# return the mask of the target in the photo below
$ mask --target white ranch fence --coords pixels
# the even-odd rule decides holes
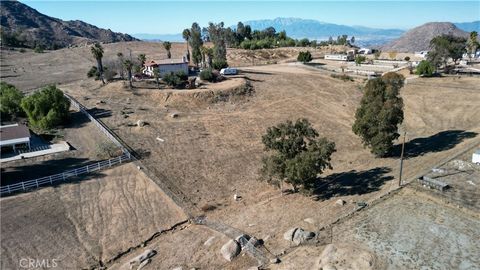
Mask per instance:
[[[73,98],[66,94],[64,95],[70,100],[71,104],[88,117],[96,126],[102,132],[117,146],[122,149],[123,154],[120,156],[81,167],[66,171],[62,173],[31,180],[17,183],[0,187],[0,195],[10,194],[17,192],[30,190],[38,188],[41,186],[52,185],[57,183],[64,182],[69,178],[102,170],[123,163],[130,161],[133,157],[132,155],[104,124],[96,119],[88,113],[85,107],[79,103]]]

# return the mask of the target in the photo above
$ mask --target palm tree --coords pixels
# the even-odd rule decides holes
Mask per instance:
[[[97,41],[91,48],[91,52],[97,62],[97,69],[99,73],[99,77],[101,78],[103,84],[105,84],[104,78],[103,75],[103,66],[102,61],[104,50],[103,52],[103,47]]]
[[[171,42],[165,41],[164,43],[163,41],[163,46],[167,52],[167,56],[170,60],[171,56],[171,51],[170,53],[171,46]]]
[[[212,47],[208,47],[210,48],[207,48],[206,53],[208,59],[207,63],[208,61],[208,65],[211,69],[212,65],[214,53],[214,51]]]
[[[120,75],[121,78],[124,79],[124,68],[123,63],[124,59],[123,57],[123,53],[119,52],[117,54],[118,59],[120,63],[119,71]]]
[[[191,36],[191,33],[189,29],[184,29],[182,33],[183,37],[186,41],[187,45],[187,60],[190,61],[189,44],[189,40]]]
[[[206,66],[206,57],[208,49],[207,47],[203,46],[201,46],[200,49],[201,54],[202,58],[202,67],[205,68]]]
[[[146,60],[146,55],[144,54],[139,54],[138,56],[138,60],[140,61],[142,68],[144,64],[145,64]]]
[[[133,87],[132,82],[132,71],[133,65],[132,61],[131,61],[127,59],[127,60],[124,61],[123,64],[124,65],[126,69],[128,74],[129,86],[131,88]]]

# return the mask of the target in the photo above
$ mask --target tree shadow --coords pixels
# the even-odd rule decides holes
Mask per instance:
[[[474,138],[479,134],[475,132],[471,132],[463,130],[446,130],[448,131],[443,131],[428,137],[421,138],[417,138],[405,143],[404,158],[406,159],[421,156],[428,153],[435,152],[439,152],[451,149],[466,139]],[[401,153],[402,144],[397,144],[392,149],[390,157],[399,158]]]
[[[112,112],[113,111],[100,108],[95,108],[97,107],[89,109],[88,108],[87,112],[92,115],[96,118],[106,118],[112,116]]]
[[[66,128],[80,128],[86,125],[86,124],[91,121],[81,112],[77,111],[73,112],[70,112],[69,117],[65,123],[59,127],[59,129]]]
[[[391,172],[391,169],[386,167],[379,167],[364,171],[359,171],[353,170],[346,172],[338,173],[330,175],[321,179],[321,181],[317,181],[313,189],[313,193],[317,198],[326,200],[327,199],[337,196],[360,195],[380,190],[385,182],[393,179],[392,175],[385,175]]]
[[[266,72],[256,71],[244,70],[240,70],[240,74],[245,74],[243,73],[252,74],[267,75],[273,75],[273,73]]]

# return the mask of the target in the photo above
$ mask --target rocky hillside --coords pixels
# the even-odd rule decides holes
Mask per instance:
[[[47,16],[24,4],[17,1],[2,1],[0,10],[1,18],[0,23],[2,30],[2,45],[34,47],[41,44],[44,48],[53,49],[65,47],[72,45],[78,45],[97,41],[106,43],[138,40],[126,34],[112,32],[111,30],[102,29],[90,24],[80,21],[65,21]]]
[[[450,35],[458,36],[468,38],[469,33],[459,29],[454,24],[447,22],[431,22],[412,29],[407,32],[397,39],[381,47],[381,50],[386,51],[409,52],[420,51],[429,49],[429,44],[432,38],[443,34]]]

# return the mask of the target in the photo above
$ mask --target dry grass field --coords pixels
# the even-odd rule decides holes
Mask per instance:
[[[155,176],[152,180],[163,188],[168,188],[189,212],[195,215],[205,214],[208,220],[222,222],[265,241],[265,245],[274,255],[293,249],[283,238],[283,233],[293,226],[316,231],[353,211],[357,202],[371,202],[397,188],[399,148],[398,143],[392,157],[381,159],[373,157],[351,130],[355,112],[362,95],[363,79],[347,82],[332,78],[327,74],[292,63],[241,68],[242,78],[235,78],[200,90],[161,90],[136,88],[129,90],[122,81],[104,85],[84,77],[85,69],[71,81],[64,79],[60,87],[88,107],[107,113],[100,118],[141,156],[141,164]],[[423,174],[461,150],[480,142],[480,119],[476,112],[480,99],[479,79],[472,77],[445,77],[441,78],[409,80],[402,92],[405,105],[405,120],[400,129],[407,132],[406,157],[404,164],[404,179],[410,181]],[[321,134],[336,143],[337,151],[332,157],[333,170],[326,171],[321,180],[332,184],[319,187],[313,198],[297,194],[280,194],[279,190],[259,181],[258,172],[263,151],[261,137],[268,127],[283,121],[307,117]],[[237,269],[248,268],[252,262],[246,256],[238,258],[228,265],[219,255],[219,248],[224,242],[224,237],[199,225],[188,225],[183,229],[160,235],[146,247],[160,251],[146,269],[169,269],[179,266],[211,269],[232,267]],[[163,51],[160,44],[130,43],[107,45],[106,52],[115,52],[122,46],[152,55]],[[8,78],[12,83],[25,81],[38,85],[43,81],[32,73],[25,72],[22,76]],[[87,48],[73,50],[84,58],[79,66],[90,66],[93,62]],[[112,268],[120,267],[136,254],[137,249],[114,262]],[[138,244],[145,240],[145,235],[129,235],[125,230],[123,236]],[[203,243],[212,236],[222,240],[207,248]],[[162,195],[149,196],[148,202],[160,208],[161,202],[150,202],[155,199],[164,200]],[[10,212],[4,214],[4,203],[8,199],[2,199],[2,217],[13,216],[12,220],[20,219]],[[63,198],[68,197],[68,190],[61,189],[54,193]],[[94,220],[103,231],[113,225]],[[140,119],[149,124],[142,127],[133,125]],[[132,223],[127,227],[135,232],[140,223]],[[348,203],[343,206],[336,205],[335,201],[340,198]],[[85,257],[84,262],[91,258],[111,258],[93,253],[96,257]],[[254,92],[241,92],[248,84]],[[62,51],[52,53],[51,59],[56,59]],[[241,196],[240,201],[233,201],[234,193]],[[376,252],[371,246],[365,246],[367,251]],[[203,212],[207,205],[214,210]],[[243,53],[230,51],[229,56]],[[153,218],[146,213],[147,222]],[[131,194],[126,193],[124,198],[131,198]],[[238,55],[239,61],[248,61]],[[118,220],[126,216],[119,213]],[[30,193],[10,199],[18,199]],[[46,196],[40,198],[50,201]]]
[[[21,258],[58,259],[58,269],[82,269],[98,267],[131,248],[135,247],[159,232],[169,229],[174,225],[186,219],[184,213],[155,185],[142,173],[137,170],[133,164],[124,165],[92,175],[87,179],[81,179],[53,187],[49,187],[27,193],[1,199],[1,253],[2,269],[19,269]]]

